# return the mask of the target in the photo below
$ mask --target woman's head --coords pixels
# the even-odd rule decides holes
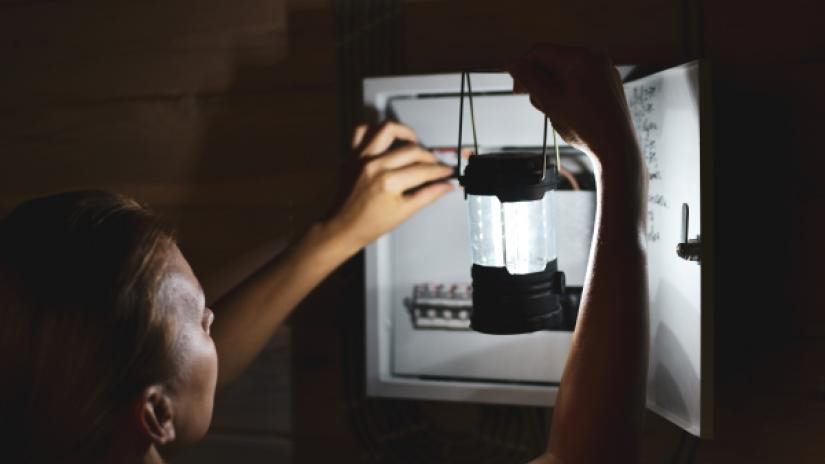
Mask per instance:
[[[74,192],[32,200],[21,205],[0,222],[0,371],[4,380],[0,385],[0,427],[25,461],[86,460],[101,458],[114,447],[130,448],[137,453],[148,447],[198,439],[207,429],[211,414],[217,368],[215,350],[208,333],[212,312],[204,307],[203,294],[191,270],[177,248],[171,228],[150,211],[130,199],[104,192]]]

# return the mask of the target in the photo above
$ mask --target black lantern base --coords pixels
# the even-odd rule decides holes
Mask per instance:
[[[561,330],[566,326],[559,295],[564,292],[564,273],[557,271],[556,260],[547,264],[544,271],[520,275],[511,275],[504,267],[490,267],[474,264],[472,268],[473,288],[473,310],[471,318],[471,328],[478,332],[490,334],[518,334],[534,332],[540,330]]]

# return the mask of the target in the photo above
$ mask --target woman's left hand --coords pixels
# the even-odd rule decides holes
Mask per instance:
[[[353,147],[359,158],[360,170],[346,199],[327,224],[335,234],[339,234],[352,247],[359,249],[394,228],[425,206],[431,203],[454,187],[445,179],[454,174],[454,168],[440,163],[434,155],[417,144],[417,138],[411,129],[400,124],[387,122],[369,134],[367,126],[358,126],[353,137]],[[397,141],[406,143],[398,147]]]

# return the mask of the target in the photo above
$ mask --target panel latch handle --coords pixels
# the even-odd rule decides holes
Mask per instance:
[[[683,259],[696,262],[700,265],[701,247],[701,236],[697,235],[695,239],[688,239],[689,215],[689,208],[687,204],[683,202],[682,207],[681,231],[682,230],[681,242],[677,246],[676,251],[678,256]]]

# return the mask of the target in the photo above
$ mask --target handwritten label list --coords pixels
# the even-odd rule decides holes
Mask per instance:
[[[668,208],[668,203],[664,195],[657,193],[656,183],[661,180],[662,176],[658,160],[656,144],[660,128],[656,121],[657,117],[655,99],[659,92],[657,84],[644,84],[630,88],[628,103],[635,129],[643,155],[646,161],[650,181],[649,190],[650,194],[648,199],[649,203],[646,235],[649,242],[657,242],[661,238],[656,226],[656,218],[655,207]]]

